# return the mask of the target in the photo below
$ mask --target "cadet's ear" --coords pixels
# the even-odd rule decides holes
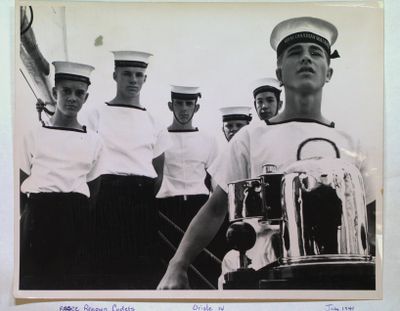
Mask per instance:
[[[277,111],[279,111],[281,108],[283,104],[283,102],[281,99],[278,103],[278,107]]]
[[[276,70],[276,76],[278,80],[282,83],[282,70],[279,66]]]
[[[196,113],[200,108],[200,104],[196,104],[195,107],[194,113]]]
[[[168,102],[168,107],[170,111],[173,111],[173,105],[171,101]]]
[[[325,82],[329,82],[332,77],[333,73],[333,69],[331,68],[329,68],[327,74]]]
[[[116,81],[116,79],[117,75],[115,71],[113,73],[113,80]]]
[[[52,88],[52,94],[55,100],[56,99],[57,101],[57,90],[55,86]]]
[[[147,75],[144,75],[144,81],[145,83],[147,79]]]

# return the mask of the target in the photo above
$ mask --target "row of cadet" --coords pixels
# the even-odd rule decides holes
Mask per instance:
[[[207,171],[216,158],[218,151],[215,139],[192,125],[193,117],[199,108],[198,99],[202,96],[198,87],[182,86],[172,86],[169,107],[173,114],[173,123],[164,130],[140,102],[141,88],[146,79],[146,70],[151,54],[137,51],[116,51],[115,56],[115,67],[114,78],[117,84],[116,98],[91,110],[84,125],[80,125],[77,116],[88,96],[92,66],[70,62],[55,61],[55,83],[53,95],[57,102],[55,112],[48,121],[44,121],[24,138],[21,171],[21,283],[24,288],[33,288],[37,286],[76,287],[82,285],[69,283],[65,278],[88,271],[94,271],[93,275],[103,275],[103,283],[96,286],[111,288],[121,286],[154,288],[162,275],[154,272],[160,252],[163,262],[167,264],[190,222],[200,208],[207,200],[212,189],[212,181]],[[261,120],[276,115],[280,106],[280,89],[278,80],[270,78],[256,80],[254,91],[254,105]],[[222,108],[224,134],[228,142],[237,131],[251,121],[250,107],[242,106]],[[226,250],[223,229],[211,247],[218,266],[210,273],[207,268],[202,274],[208,279],[216,279],[221,260]],[[144,277],[130,285],[120,281],[120,274],[140,274]],[[161,237],[169,247],[164,247],[157,242],[161,238],[156,236],[158,230]],[[155,277],[150,285],[148,278],[150,268]],[[40,101],[37,106],[39,111],[46,108]],[[158,211],[163,220],[158,224]],[[89,241],[81,240],[84,235]],[[154,193],[158,199],[156,205]]]
[[[106,103],[97,105],[89,114],[84,126],[79,123],[77,115],[88,97],[89,76],[94,67],[68,62],[55,62],[55,83],[53,95],[57,102],[55,113],[50,119],[33,130],[24,138],[21,165],[20,274],[20,289],[71,289],[75,288],[126,289],[152,289],[156,287],[166,269],[160,260],[167,264],[170,259],[160,256],[161,244],[168,246],[173,254],[187,226],[203,205],[222,203],[213,210],[224,207],[223,199],[208,200],[210,189],[216,189],[212,196],[217,199],[225,192],[228,183],[238,179],[255,177],[266,160],[276,164],[295,159],[292,150],[303,140],[316,135],[326,137],[342,145],[347,150],[359,145],[343,139],[344,135],[325,119],[310,121],[315,114],[305,115],[308,121],[296,119],[284,120],[274,125],[267,120],[253,129],[240,132],[227,146],[225,154],[216,161],[217,153],[214,140],[192,125],[192,117],[199,107],[197,101],[201,95],[197,87],[173,86],[169,108],[173,113],[173,122],[167,129],[163,128],[146,109],[140,101],[141,88],[146,79],[146,70],[150,53],[123,51],[115,53],[115,68],[113,77],[116,82],[116,96]],[[336,40],[338,30],[332,25],[319,19],[305,17],[289,20],[278,25],[271,36],[272,45],[279,55],[297,44],[308,43],[320,58],[334,58],[329,46]],[[280,106],[279,85],[269,83],[257,86],[254,91],[256,110],[267,119],[276,114]],[[225,252],[224,225],[211,244],[212,258],[218,265]],[[225,110],[224,122],[241,121],[250,122],[249,113]],[[245,144],[241,141],[252,137],[258,142],[251,144],[249,159],[243,157]],[[320,79],[307,67],[307,73],[298,73],[299,79]],[[205,230],[212,225],[212,231],[224,221],[219,218],[203,224]],[[203,279],[218,278],[219,271],[200,273]],[[353,162],[358,161],[350,156],[359,154],[358,149],[345,155]],[[207,172],[214,177],[225,175],[216,184],[214,179],[207,178]],[[274,102],[273,109],[263,109],[264,102]],[[282,132],[282,136],[268,137],[275,134],[272,128]],[[286,142],[283,138],[293,139],[295,147]],[[220,166],[229,164],[229,170],[221,171]],[[271,149],[267,143],[281,141]],[[207,262],[201,261],[199,267],[210,266]],[[300,35],[292,36],[297,28],[301,29]],[[320,109],[320,105],[313,105],[312,110]],[[325,62],[320,61],[317,65],[326,67]],[[174,262],[182,254],[178,250]],[[225,138],[232,139],[228,131]],[[166,275],[172,276],[170,268]]]

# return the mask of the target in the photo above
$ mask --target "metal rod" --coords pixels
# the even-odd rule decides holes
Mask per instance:
[[[21,69],[20,67],[19,70],[21,73],[26,82],[31,90],[37,101],[39,101],[39,99],[35,93],[33,89],[25,75]],[[43,119],[42,121],[41,110],[38,111],[38,115],[39,121],[43,124],[44,124]]]
[[[36,99],[39,100],[39,99],[35,93],[28,80],[25,75],[21,69],[19,69],[19,70],[24,78],[26,82],[31,90]]]
[[[159,211],[159,216],[160,216],[180,233],[185,234],[185,231],[183,230],[171,220],[164,214],[163,213]],[[220,265],[222,264],[221,260],[217,257],[211,252],[206,248],[204,248],[203,251],[205,253],[209,256]]]

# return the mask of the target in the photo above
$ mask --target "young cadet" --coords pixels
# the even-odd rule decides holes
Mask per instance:
[[[223,124],[222,129],[227,143],[231,140],[236,133],[243,127],[249,124],[252,119],[250,112],[251,107],[245,106],[231,106],[225,107],[219,109],[222,115],[222,120]],[[208,171],[212,175],[217,169],[218,171],[219,163],[218,165],[219,160],[215,160],[213,164]],[[222,152],[223,148],[226,144],[220,144],[224,146],[219,146],[219,156],[223,156]],[[210,179],[212,182],[212,188],[215,189],[217,185],[212,181],[210,175]]]
[[[333,71],[330,65],[331,59],[338,56],[337,52],[331,53],[331,46],[337,39],[337,28],[327,21],[310,17],[301,17],[283,21],[274,28],[271,35],[271,45],[277,52],[277,64],[276,75],[285,88],[285,109],[278,115],[266,121],[267,125],[261,123],[243,128],[231,141],[219,169],[213,176],[219,185],[208,201],[202,208],[190,225],[160,284],[158,289],[188,288],[188,283],[186,270],[198,253],[211,239],[223,221],[227,211],[227,186],[229,182],[261,176],[263,163],[273,163],[278,167],[278,171],[297,160],[296,153],[301,143],[315,137],[329,140],[335,144],[339,150],[345,150],[341,157],[358,167],[363,177],[368,205],[366,209],[373,207],[374,193],[366,165],[366,159],[358,141],[347,134],[334,128],[334,124],[321,114],[322,94],[324,85],[331,79]],[[314,143],[308,147],[309,154],[325,157],[335,157],[329,145]]]
[[[115,60],[113,78],[116,83],[116,96],[110,101],[99,105],[89,114],[89,123],[101,136],[104,144],[104,148],[99,160],[99,175],[101,175],[101,183],[96,202],[96,248],[97,272],[99,280],[98,286],[102,288],[145,288],[149,289],[155,288],[158,269],[156,251],[157,215],[155,203],[156,179],[161,176],[164,158],[164,152],[169,145],[167,133],[155,120],[142,104],[140,97],[142,87],[147,78],[146,71],[151,54],[137,51],[114,51]]]
[[[215,140],[210,136],[193,126],[193,119],[200,107],[198,100],[201,96],[198,87],[182,86],[173,85],[171,88],[171,100],[168,104],[169,109],[173,114],[173,119],[172,123],[168,128],[168,133],[173,145],[165,151],[165,157],[162,182],[160,189],[157,194],[159,210],[162,218],[166,217],[185,232],[189,224],[200,208],[208,199],[210,191],[207,187],[205,181],[207,174],[207,170],[215,158],[217,153]],[[165,239],[172,243],[177,247],[183,235],[170,225],[165,219],[161,219],[160,223],[164,224],[160,229]],[[173,254],[173,250],[168,248],[163,254],[163,259],[168,262]]]
[[[267,120],[275,116],[281,108],[282,102],[280,97],[281,93],[281,89],[280,82],[273,78],[262,78],[253,82],[253,88],[254,106],[256,110],[260,120]]]
[[[57,103],[55,112],[47,124],[43,123],[34,129],[24,138],[21,171],[21,192],[26,195],[20,222],[20,256],[21,262],[20,289],[72,289],[81,287],[85,280],[78,277],[86,274],[83,264],[88,264],[81,255],[86,252],[88,247],[89,201],[90,193],[88,183],[97,177],[95,173],[101,148],[101,141],[98,135],[79,123],[77,119],[78,113],[88,98],[89,76],[94,67],[88,65],[69,62],[53,62],[55,69],[55,85],[52,91]]]
[[[237,132],[243,127],[249,124],[252,119],[250,112],[250,107],[244,106],[232,106],[228,107],[224,107],[220,109],[222,116],[223,125],[222,129],[225,137],[229,142]]]
[[[252,117],[250,113],[250,107],[246,106],[231,106],[227,107],[219,108],[222,115],[223,126],[222,128],[224,135],[226,139],[226,144],[244,127],[250,124]],[[221,272],[224,272],[224,265],[226,254],[230,254],[229,248],[226,242],[226,232],[229,226],[229,222],[226,216],[216,236],[213,241],[210,245],[209,248],[218,250],[218,254],[220,259],[222,256]],[[209,170],[209,175],[214,175],[219,168],[219,164],[220,160],[217,158],[212,165]],[[218,157],[223,157],[224,155],[221,147]],[[212,180],[214,190],[218,185]],[[218,288],[222,283],[218,278]]]
[[[159,200],[159,206],[161,211],[169,217],[180,227],[185,230],[202,205],[207,201],[210,191],[205,184],[205,179],[207,174],[207,170],[216,157],[216,144],[213,138],[193,126],[193,117],[200,107],[198,100],[201,96],[198,87],[178,86],[173,85],[171,89],[171,101],[167,103],[169,108],[173,115],[173,119],[172,123],[168,128],[169,136],[172,142],[171,147],[166,150],[164,163],[162,184],[156,196]]]

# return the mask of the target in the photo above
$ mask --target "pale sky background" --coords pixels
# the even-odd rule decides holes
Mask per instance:
[[[321,4],[221,3],[187,3],[163,4],[157,3],[115,4],[111,7],[100,4],[74,5],[70,3],[65,8],[67,38],[65,47],[62,37],[60,8],[49,5],[35,5],[33,27],[39,47],[49,62],[56,60],[67,60],[91,64],[96,68],[93,74],[86,107],[102,104],[115,96],[115,83],[112,79],[113,65],[112,50],[141,50],[154,54],[148,69],[148,78],[142,90],[141,101],[166,127],[172,120],[172,115],[166,106],[170,96],[169,84],[199,85],[203,96],[199,102],[201,107],[194,120],[195,125],[222,140],[220,107],[231,105],[253,105],[251,82],[258,78],[268,76],[275,77],[276,55],[269,43],[269,37],[274,25],[285,19],[298,16],[313,16],[326,19],[336,25],[340,34],[334,47],[341,54],[341,58],[332,60],[333,78],[324,88],[323,111],[326,117],[334,121],[338,127],[362,138],[371,151],[373,162],[381,158],[383,105],[383,11],[372,7],[356,5]],[[34,97],[19,72],[17,72],[17,119],[22,127],[29,126],[38,122]],[[102,35],[102,45],[95,46],[95,39]],[[253,110],[254,120],[258,118]]]

